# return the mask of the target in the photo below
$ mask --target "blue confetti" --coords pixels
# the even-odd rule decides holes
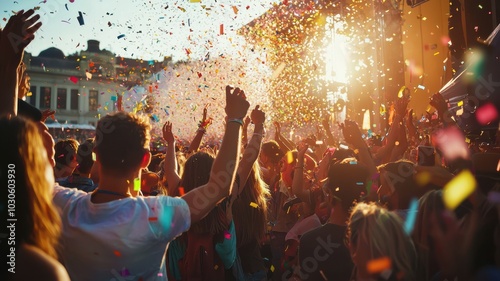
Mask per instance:
[[[120,34],[122,35],[117,36],[117,39],[121,39],[121,38],[125,37],[125,34]]]
[[[404,227],[405,232],[409,235],[411,234],[414,228],[414,227],[418,212],[418,200],[414,197],[411,202],[408,210],[407,217],[405,222]]]

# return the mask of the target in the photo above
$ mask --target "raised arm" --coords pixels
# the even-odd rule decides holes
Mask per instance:
[[[292,184],[292,188],[293,194],[297,196],[303,202],[305,202],[310,205],[310,191],[304,188],[304,178],[303,174],[304,170],[304,160],[305,154],[308,148],[309,148],[306,142],[302,142],[299,146],[297,157],[297,162],[295,167],[293,180]]]
[[[275,129],[275,140],[278,144],[280,148],[283,153],[287,153],[289,151],[293,150],[293,146],[289,146],[285,139],[284,138],[281,134],[281,126],[279,122],[275,121],[274,123]]]
[[[212,122],[212,118],[207,118],[207,112],[208,104],[204,107],[203,112],[202,120],[199,123],[197,132],[193,140],[192,140],[188,149],[188,153],[192,153],[197,152],[200,146],[202,138],[206,132],[207,129]]]
[[[172,123],[168,121],[164,124],[162,131],[163,131],[163,139],[167,142],[167,146],[166,153],[164,163],[164,172],[167,183],[168,189],[168,196],[179,196],[178,190],[179,184],[181,179],[177,172],[178,168],[177,167],[177,161],[175,149],[175,140],[174,136],[172,132]]]
[[[220,149],[214,161],[208,183],[187,193],[182,197],[187,203],[190,209],[191,217],[191,223],[197,222],[207,215],[206,214],[215,207],[217,203],[229,195],[231,191],[231,187],[234,181],[235,172],[237,168],[237,158],[239,154],[240,144],[241,128],[243,124],[243,119],[246,115],[249,105],[246,99],[244,92],[238,88],[233,89],[232,87],[226,85],[226,106],[225,111],[227,115],[226,129]]]
[[[330,118],[326,117],[322,120],[322,124],[326,134],[326,139],[327,145],[328,147],[332,147],[336,146],[335,138],[334,138],[330,128],[330,124],[329,119]]]
[[[341,128],[344,135],[345,140],[357,150],[359,156],[359,160],[368,167],[371,178],[378,173],[378,172],[371,155],[367,145],[363,139],[358,125],[354,121],[346,120],[344,124]]]
[[[251,118],[247,116],[244,121],[244,123],[242,133],[242,143],[244,147],[248,145],[248,125],[250,124],[251,120]]]
[[[29,43],[34,39],[34,33],[40,28],[41,24],[39,15],[34,16],[34,10],[32,9],[25,12],[22,10],[15,15],[11,16],[7,24],[0,34],[0,87],[2,92],[0,95],[0,114],[8,114],[17,115],[18,82],[20,78],[18,75],[18,67],[22,61],[24,50]]]
[[[235,186],[232,191],[232,197],[233,201],[237,196],[237,195],[241,194],[251,171],[253,165],[257,159],[260,152],[263,137],[264,129],[265,113],[259,109],[259,104],[252,111],[250,116],[251,120],[254,125],[254,130],[253,135],[248,145],[245,149],[242,159],[240,160],[237,172],[239,179],[239,186]]]

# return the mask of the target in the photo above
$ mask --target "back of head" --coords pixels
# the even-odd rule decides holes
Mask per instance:
[[[278,164],[281,159],[284,155],[276,141],[269,141],[262,144],[261,153],[262,154],[268,157],[273,164]]]
[[[391,190],[393,188],[398,198],[398,206],[393,206],[394,208],[403,209],[407,209],[412,199],[421,197],[427,189],[419,186],[415,178],[415,165],[413,162],[406,160],[399,160],[399,161],[387,163],[378,167],[382,177],[384,177],[385,181],[390,186]]]
[[[16,212],[17,221],[16,226],[16,245],[20,246],[24,243],[37,247],[52,257],[58,258],[54,248],[57,244],[60,228],[60,218],[52,204],[52,192],[54,181],[52,170],[48,160],[38,128],[31,122],[19,117],[10,118],[1,117],[0,122],[0,131],[10,137],[0,138],[0,146],[1,152],[0,163],[1,167],[0,173],[1,181],[8,184],[2,191],[2,197],[12,199],[12,194],[15,194]],[[8,192],[15,188],[15,193]],[[8,179],[13,180],[12,184]]]
[[[90,138],[89,138],[79,145],[77,153],[78,171],[81,173],[85,174],[89,174],[94,163],[94,158],[93,160],[92,154],[94,146],[94,140]]]
[[[146,152],[149,148],[150,135],[149,133],[151,128],[148,119],[142,116],[137,115],[130,113],[118,112],[113,114],[109,114],[99,120],[96,128],[95,151],[101,166],[102,172],[114,175],[121,175],[139,170],[141,163]]]
[[[212,166],[215,158],[212,154],[207,151],[199,151],[188,158],[184,166],[184,170],[180,184],[184,189],[186,193],[198,187],[207,183],[209,179]]]
[[[57,168],[61,168],[65,166],[70,166],[72,162],[77,159],[76,158],[77,152],[79,145],[78,141],[77,141],[73,139],[67,139],[63,140],[60,140],[56,143],[54,148],[56,157],[55,156],[56,166]]]
[[[331,164],[328,171],[328,180],[325,187],[329,188],[334,197],[342,202],[342,206],[345,211],[348,211],[352,205],[352,203],[359,199],[365,190],[366,182],[369,176],[369,172],[366,166],[362,165],[354,158],[347,158],[339,162]]]
[[[348,225],[348,237],[354,264],[358,267],[358,274],[372,277],[372,278],[381,272],[369,272],[367,268],[367,263],[372,260],[386,257],[390,259],[392,267],[392,273],[396,275],[401,274],[404,276],[399,280],[415,280],[416,262],[416,252],[412,240],[404,231],[401,219],[394,213],[373,203],[369,204],[363,203],[359,203],[353,209]]]

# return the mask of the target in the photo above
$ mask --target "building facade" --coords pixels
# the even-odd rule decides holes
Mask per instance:
[[[35,57],[28,53],[24,57],[31,83],[31,93],[26,97],[26,101],[41,110],[51,109],[56,111],[56,121],[62,124],[86,124],[95,126],[100,117],[116,110],[117,95],[121,95],[132,87],[139,85],[145,86],[155,81],[149,81],[153,74],[162,70],[171,61],[168,57],[161,62],[140,60],[115,56],[112,52],[99,48],[99,41],[89,39],[87,50],[67,56],[59,49],[52,47],[45,50]]]

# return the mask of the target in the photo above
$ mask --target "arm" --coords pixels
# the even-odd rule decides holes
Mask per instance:
[[[35,11],[31,9],[26,12],[22,10],[10,18],[7,24],[0,34],[0,85],[3,93],[0,97],[0,114],[8,114],[17,115],[18,83],[18,68],[22,61],[24,50],[29,43],[34,39],[34,33],[41,27],[41,22],[37,22],[41,16],[37,15],[31,17]]]
[[[202,119],[199,124],[199,126],[197,132],[188,149],[188,154],[198,151],[202,139],[204,134],[206,133],[206,130],[211,123],[212,122],[211,118],[207,119],[207,109],[208,105],[206,105],[203,111],[203,115]]]
[[[259,105],[257,105],[255,109],[251,113],[251,118],[252,122],[255,126],[253,135],[250,141],[244,152],[243,156],[239,163],[238,169],[237,171],[239,179],[239,186],[233,188],[231,196],[233,202],[242,192],[254,164],[257,159],[260,152],[263,137],[264,129],[265,113],[259,109]]]
[[[234,89],[233,93],[231,93],[232,88],[226,85],[226,106],[225,110],[227,115],[228,121],[226,124],[226,129],[220,149],[213,164],[208,183],[193,190],[187,193],[182,197],[187,203],[190,209],[191,219],[191,223],[196,223],[206,216],[207,213],[214,208],[216,204],[230,194],[237,166],[237,158],[239,154],[242,121],[248,110],[249,104],[246,100],[244,92],[238,88]],[[241,123],[233,121],[238,118]]]
[[[164,139],[167,143],[167,147],[166,152],[164,163],[164,172],[168,187],[168,196],[178,196],[179,194],[178,189],[180,181],[181,180],[177,172],[177,162],[175,148],[175,139],[172,132],[172,123],[167,121],[164,125],[162,130]]]
[[[406,108],[409,101],[407,98],[400,98],[396,101],[395,112],[395,116],[388,133],[386,145],[380,148],[377,153],[375,158],[382,160],[383,163],[387,158],[391,156],[392,151],[394,148],[402,127],[403,118],[406,111]]]
[[[303,176],[304,168],[304,160],[305,154],[309,146],[305,143],[301,143],[299,147],[295,169],[292,185],[292,190],[293,194],[297,196],[303,202],[305,202],[310,205],[310,192],[308,189],[304,189],[304,174]]]
[[[293,150],[292,147],[294,146],[287,146],[282,140],[283,136],[282,138],[280,131],[281,127],[280,123],[276,121],[274,122],[275,128],[275,140],[278,144],[280,148],[283,153],[287,153],[289,151]]]
[[[369,170],[371,178],[378,173],[377,169],[372,158],[367,145],[363,139],[361,133],[357,124],[353,121],[346,120],[344,125],[341,128],[345,138],[348,143],[354,146],[354,148],[358,150],[359,160],[367,166]]]
[[[335,139],[330,129],[330,126],[328,117],[327,117],[322,121],[323,127],[324,129],[326,134],[326,138],[327,146],[330,147],[336,146]]]
[[[251,120],[251,118],[247,116],[244,121],[243,129],[242,134],[242,142],[243,146],[246,146],[248,143],[248,139],[247,135],[248,131],[248,126]],[[255,133],[255,130],[254,131]]]

